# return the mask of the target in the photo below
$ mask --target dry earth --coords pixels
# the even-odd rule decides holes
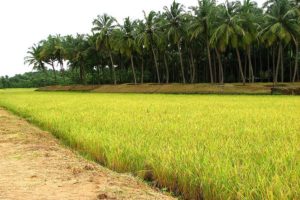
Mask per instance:
[[[146,199],[174,199],[151,188],[141,181],[134,178],[129,175],[115,173],[95,163],[85,160],[74,152],[60,144],[59,141],[47,132],[41,130],[23,120],[0,108],[0,200],[9,199],[44,199],[42,200],[59,199],[135,199],[139,200]]]
[[[295,83],[287,83],[279,84],[274,88],[273,83],[261,83],[247,84],[244,86],[240,83],[227,83],[223,85],[215,84],[197,83],[199,84],[180,84],[176,83],[168,84],[157,84],[151,83],[132,85],[134,84],[103,85],[73,85],[63,86],[59,85],[53,86],[49,86],[38,88],[37,91],[81,91],[99,93],[141,93],[182,94],[259,94],[266,95],[273,94],[296,95],[300,95],[300,81]]]

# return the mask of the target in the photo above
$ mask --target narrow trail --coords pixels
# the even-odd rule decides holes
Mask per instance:
[[[74,199],[134,199],[140,200],[145,199],[174,199],[151,188],[141,181],[134,178],[129,175],[119,174],[111,171],[97,164],[84,159],[69,149],[61,145],[57,139],[47,132],[41,130],[23,120],[0,108],[0,200],[12,199],[14,200],[23,199],[41,199],[45,200]]]

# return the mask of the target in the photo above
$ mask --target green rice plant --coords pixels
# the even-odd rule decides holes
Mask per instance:
[[[294,96],[199,95],[97,94],[93,93],[39,92],[16,90],[1,90],[0,95],[0,105],[26,118],[60,138],[72,147],[88,154],[103,165],[120,172],[130,172],[152,182],[160,187],[167,187],[176,194],[180,194],[186,199],[300,199],[300,97]]]

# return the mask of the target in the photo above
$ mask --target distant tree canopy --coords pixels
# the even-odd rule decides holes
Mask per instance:
[[[38,72],[32,81],[39,80],[39,84],[67,84],[71,83],[94,84],[142,83],[146,82],[169,83],[177,82],[186,83],[199,83],[208,82],[212,83],[237,82],[242,83],[260,81],[289,82],[299,81],[299,70],[298,66],[299,56],[300,26],[300,16],[299,1],[293,0],[268,0],[261,9],[254,1],[249,0],[228,2],[219,5],[213,0],[199,0],[198,6],[187,8],[174,1],[169,7],[165,7],[163,12],[152,11],[144,14],[144,18],[135,20],[128,18],[120,23],[113,17],[106,14],[100,15],[92,22],[91,34],[62,36],[58,35],[52,35],[29,48],[28,55],[24,60]],[[15,76],[17,80],[34,74],[28,73],[22,76]],[[1,85],[6,84],[7,78],[1,78]]]
[[[69,77],[65,77],[65,81],[62,76],[58,76],[56,82],[55,80],[52,71],[48,71],[42,72],[36,71],[38,72],[28,72],[21,75],[21,74],[16,75],[12,77],[4,76],[6,77],[0,77],[0,88],[30,88],[43,87],[43,86],[60,84],[62,85],[66,84],[70,84],[77,83],[75,79],[73,80],[69,73],[67,76]]]

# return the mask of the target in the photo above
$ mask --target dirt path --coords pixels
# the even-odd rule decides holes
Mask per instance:
[[[23,199],[41,199],[45,200],[51,199],[55,200],[62,199],[135,199],[139,200],[146,199],[173,199],[170,197],[162,194],[146,185],[146,184],[128,175],[115,173],[92,162],[85,160],[67,148],[59,144],[59,142],[48,133],[37,128],[32,125],[0,108],[0,199]]]

